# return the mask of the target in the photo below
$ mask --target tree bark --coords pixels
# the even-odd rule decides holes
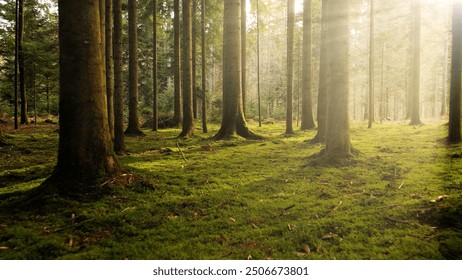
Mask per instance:
[[[375,78],[374,69],[374,64],[375,58],[374,60],[375,46],[375,15],[374,0],[370,0],[370,28],[369,45],[370,43],[369,52],[369,109],[368,128],[371,130],[374,119],[375,113],[374,106],[375,106],[374,102],[375,98],[374,91],[375,84],[374,83]]]
[[[153,92],[152,99],[153,97],[153,103],[152,107],[153,111],[153,131],[158,131],[158,96],[157,73],[157,0],[152,0],[152,9],[153,23],[152,30],[153,28],[152,43],[152,53],[153,57],[152,68]]]
[[[174,60],[173,64],[174,72],[174,113],[173,122],[175,126],[179,126],[182,122],[182,113],[181,90],[181,68],[180,45],[180,0],[174,0]]]
[[[54,173],[50,179],[77,181],[86,184],[105,177],[117,174],[120,170],[113,151],[108,125],[107,110],[104,94],[104,64],[101,51],[98,0],[80,1],[59,0],[60,75],[60,101],[59,105],[60,117],[60,130],[58,160]],[[73,184],[62,185],[72,190]]]
[[[285,134],[294,134],[293,127],[293,86],[294,64],[293,60],[294,52],[294,39],[295,17],[295,0],[288,0],[287,9],[287,64],[287,83],[286,116],[286,130]]]
[[[450,91],[449,118],[449,126],[448,143],[461,143],[461,94],[462,86],[461,88],[462,62],[462,3],[456,2],[453,9],[453,33],[452,52],[451,75]]]
[[[182,0],[183,16],[183,58],[182,85],[183,107],[183,114],[182,131],[178,137],[189,137],[194,135],[194,122],[192,92],[193,94],[192,73],[192,12],[191,5],[193,0]]]
[[[19,59],[18,42],[19,36],[19,0],[16,0],[15,3],[15,50],[14,69],[15,73],[14,74],[14,128],[17,129],[19,128],[18,123],[18,94],[19,90],[18,86],[19,76],[19,69],[18,65]]]
[[[310,0],[304,0],[304,9],[303,32],[303,57],[302,76],[303,74],[302,83],[302,109],[301,130],[309,130],[315,128],[312,109],[312,7],[311,9],[312,1]]]
[[[327,86],[328,98],[326,141],[326,145],[324,157],[325,161],[337,161],[351,156],[352,147],[350,142],[348,105],[349,91],[349,36],[348,1],[342,0],[328,0],[328,6],[329,14],[328,18],[332,24],[329,33],[330,38],[328,49],[329,53],[328,70],[330,75],[329,82]]]
[[[192,34],[191,32],[192,40],[191,46],[192,50],[192,81],[191,79],[192,87],[192,105],[194,120],[196,120],[198,116],[197,107],[198,92],[196,84],[197,70],[197,22],[196,18],[197,12],[197,1],[199,0],[192,0],[192,13],[191,17],[192,25]]]
[[[242,99],[243,113],[245,117],[246,111],[246,81],[247,53],[247,31],[246,33],[247,25],[247,19],[246,14],[247,16],[246,0],[242,0],[241,7],[241,44],[242,74],[241,72],[242,78]]]
[[[330,37],[329,32],[329,28],[330,24],[328,21],[329,14],[327,0],[323,0],[322,3],[321,30],[321,43],[320,60],[319,81],[317,114],[318,130],[316,136],[310,141],[313,143],[325,143],[326,134],[327,118],[327,90],[328,58],[329,52],[328,54],[327,48],[329,44]]]
[[[114,35],[113,39],[114,47],[114,149],[117,154],[121,154],[125,153],[124,126],[123,97],[123,52],[122,37],[123,39],[122,30],[122,11],[121,0],[113,0],[114,8]]]
[[[106,69],[106,86],[107,104],[108,118],[109,130],[112,138],[114,135],[114,67],[113,44],[113,0],[105,0],[105,37]]]
[[[145,134],[141,131],[139,123],[138,102],[138,42],[137,11],[136,0],[128,0],[128,7],[129,35],[129,111],[128,126],[126,130],[125,129],[125,134],[130,135],[141,135]]]
[[[19,87],[21,103],[20,102],[21,112],[21,117],[20,124],[29,124],[29,118],[27,110],[27,99],[25,79],[25,57],[23,48],[24,28],[24,0],[19,0],[18,13],[18,52],[19,74]]]
[[[261,137],[252,132],[247,125],[243,113],[242,101],[241,64],[241,22],[240,18],[241,12],[241,0],[228,0],[224,2],[224,24],[223,47],[223,114],[221,128],[214,137],[216,140],[232,138],[236,134],[248,139],[261,139]]]
[[[414,0],[414,29],[413,68],[413,80],[412,95],[411,120],[410,125],[417,125],[421,124],[420,115],[420,67],[421,45],[421,7],[420,0]]]
[[[206,43],[205,32],[205,18],[206,4],[205,0],[202,0],[201,7],[202,7],[201,16],[201,39],[202,65],[202,86],[201,84],[202,92],[202,124],[203,132],[206,133],[208,132],[207,125],[207,112],[206,85],[206,52],[205,48]]]

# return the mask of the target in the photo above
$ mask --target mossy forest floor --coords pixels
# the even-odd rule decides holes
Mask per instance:
[[[57,125],[42,125],[23,127],[16,131],[4,127],[7,145],[0,148],[0,259],[328,259],[462,259],[462,146],[447,146],[444,140],[447,128],[443,125],[426,125],[415,127],[404,124],[382,124],[368,130],[364,124],[353,124],[351,131],[352,144],[360,152],[349,163],[317,166],[312,156],[320,152],[322,146],[308,143],[316,131],[298,132],[292,137],[285,137],[283,124],[264,125],[262,129],[251,124],[252,129],[266,138],[262,141],[249,141],[237,138],[229,141],[213,141],[209,139],[219,128],[214,125],[208,135],[198,129],[195,138],[185,140],[175,139],[180,130],[172,129],[155,132],[145,130],[146,136],[141,138],[126,137],[129,154],[119,158],[126,171],[150,182],[154,187],[139,182],[123,187],[109,181],[101,183],[101,197],[76,201],[67,198],[53,197],[40,207],[18,210],[17,203],[25,192],[39,186],[51,173],[55,164],[58,136]]]

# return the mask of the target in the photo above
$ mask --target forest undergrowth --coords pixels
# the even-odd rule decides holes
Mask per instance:
[[[317,165],[312,156],[320,152],[323,146],[307,141],[315,136],[315,131],[297,132],[295,136],[285,137],[283,124],[264,125],[262,129],[251,124],[253,130],[263,136],[265,140],[246,140],[238,138],[227,141],[214,141],[210,139],[219,127],[212,126],[209,134],[202,134],[199,127],[194,138],[178,139],[179,129],[171,129],[154,132],[145,129],[146,137],[126,137],[128,154],[119,158],[126,171],[122,176],[129,180],[132,174],[145,179],[149,184],[134,182],[126,186],[118,186],[118,180],[107,180],[98,186],[102,194],[98,199],[77,201],[57,196],[49,199],[45,205],[31,209],[17,208],[16,203],[24,194],[40,185],[51,173],[55,164],[58,138],[57,125],[25,126],[16,131],[4,127],[6,146],[0,147],[0,259],[378,259],[462,259],[462,161],[461,146],[448,146],[444,140],[447,128],[443,125],[410,126],[405,124],[382,124],[368,130],[364,124],[353,124],[351,131],[352,146],[360,152],[349,161],[334,165]]]

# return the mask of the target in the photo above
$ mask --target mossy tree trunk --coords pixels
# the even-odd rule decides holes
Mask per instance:
[[[315,128],[315,125],[313,117],[312,104],[312,6],[312,0],[304,0],[304,8],[303,31],[303,62],[302,73],[303,77],[302,88],[302,109],[301,130],[307,130]]]
[[[136,0],[128,0],[128,8],[129,34],[128,32],[129,40],[129,107],[128,127],[125,131],[125,134],[130,135],[141,135],[145,134],[140,130],[138,107],[138,40],[137,11]]]
[[[452,53],[451,74],[450,91],[449,128],[448,143],[461,143],[461,89],[462,53],[462,3],[458,2],[454,4],[453,13],[453,32]]]
[[[191,44],[192,52],[192,104],[194,120],[198,119],[198,105],[197,101],[198,97],[198,89],[196,85],[197,69],[197,0],[192,0],[192,10],[191,14],[192,34],[191,32],[192,40],[192,46]]]
[[[117,154],[121,154],[125,153],[124,126],[123,97],[123,52],[122,37],[123,39],[122,30],[122,7],[121,0],[113,0],[114,18],[114,31],[113,35],[114,53],[114,149]]]
[[[327,62],[329,53],[327,52],[328,42],[330,38],[329,33],[328,10],[327,0],[323,0],[322,3],[321,33],[321,44],[320,59],[319,82],[318,97],[317,110],[317,114],[318,130],[316,136],[310,142],[317,143],[324,143],[326,137],[327,115],[327,84],[328,62]]]
[[[350,140],[349,125],[348,103],[349,93],[349,25],[348,12],[349,8],[348,1],[342,0],[328,0],[328,19],[332,24],[329,28],[329,36],[330,36],[328,48],[329,54],[328,64],[329,80],[327,87],[328,98],[326,136],[326,145],[324,157],[327,161],[336,161],[350,156],[352,149]]]
[[[243,1],[241,5],[241,56],[242,62],[241,60],[242,74],[241,72],[242,78],[242,101],[243,113],[245,117],[246,111],[246,77],[247,73],[246,69],[247,65],[247,30],[246,32],[247,26],[247,17],[246,0],[241,0]]]
[[[60,73],[60,99],[59,106],[60,122],[58,160],[55,171],[50,180],[56,179],[60,182],[68,180],[85,183],[90,183],[103,177],[116,175],[120,170],[113,151],[109,132],[104,83],[104,64],[101,51],[98,0],[80,1],[59,0]],[[72,188],[71,183],[68,188]]]
[[[294,41],[295,19],[295,0],[287,0],[287,11],[287,71],[286,78],[287,76],[286,111],[286,130],[285,134],[294,134],[293,127],[293,87],[294,65]]]
[[[192,71],[192,13],[191,4],[192,6],[192,0],[182,0],[183,18],[183,43],[182,84],[183,108],[183,114],[182,131],[178,137],[188,137],[194,135],[194,124],[192,88],[193,84]]]
[[[223,116],[220,130],[213,138],[217,140],[230,138],[237,134],[238,135],[248,139],[260,139],[261,137],[252,132],[247,125],[243,113],[242,101],[241,64],[241,22],[240,18],[241,14],[241,0],[228,0],[224,2],[224,24],[223,47]]]

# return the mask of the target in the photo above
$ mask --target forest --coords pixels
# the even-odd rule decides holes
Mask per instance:
[[[461,113],[462,69],[462,2],[458,0],[223,0],[100,0],[78,1],[52,0],[0,0],[0,260],[127,259],[198,260],[407,260],[462,259],[462,164]]]

